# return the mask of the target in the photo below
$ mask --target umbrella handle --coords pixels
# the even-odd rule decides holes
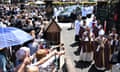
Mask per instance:
[[[10,45],[10,54],[12,57],[12,47]]]

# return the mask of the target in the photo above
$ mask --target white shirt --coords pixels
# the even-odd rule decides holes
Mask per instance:
[[[54,59],[58,59],[60,57],[57,55],[55,56],[53,56],[42,64],[39,65],[40,68],[46,68],[50,65],[56,60]],[[32,64],[29,65],[33,66],[37,64],[35,63],[37,62],[35,58],[34,62],[36,62]]]
[[[2,23],[4,22],[0,22],[0,27],[8,27],[4,24]]]
[[[92,6],[88,6],[87,9],[87,14],[92,14],[93,12],[94,7]]]
[[[100,35],[104,35],[105,33],[103,29],[100,29],[98,33]]]
[[[82,7],[81,9],[82,13],[82,16],[86,16],[87,14],[87,9],[86,11],[87,8],[86,7]]]
[[[79,35],[80,26],[80,22],[82,21],[76,20],[75,23],[75,35]]]
[[[92,19],[90,18],[87,23],[87,25],[90,29],[92,32],[93,28],[93,24],[94,22],[96,27],[97,25],[97,19],[96,21],[92,21]]]
[[[57,16],[57,8],[55,6],[54,11],[54,16]]]
[[[39,67],[44,68],[46,68],[54,62],[55,58],[55,56],[52,57],[44,63],[40,65],[39,66]]]
[[[86,25],[90,28],[92,28],[92,19],[91,18],[87,18],[86,21]]]
[[[40,27],[41,23],[40,21],[35,21],[35,27]]]

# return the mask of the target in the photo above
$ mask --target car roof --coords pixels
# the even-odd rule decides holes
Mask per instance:
[[[79,5],[71,5],[73,6],[68,6],[64,9],[65,10],[61,12],[61,15],[71,15],[69,14],[75,10],[75,9],[80,8],[82,7]]]

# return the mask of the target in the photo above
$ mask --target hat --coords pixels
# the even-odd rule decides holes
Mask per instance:
[[[98,34],[100,35],[104,35],[105,34],[104,30],[100,30]]]

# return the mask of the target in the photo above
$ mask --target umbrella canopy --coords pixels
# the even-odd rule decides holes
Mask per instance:
[[[14,27],[4,27],[6,28],[0,27],[0,48],[3,48],[13,46],[22,44],[28,41],[33,39],[33,37],[29,34],[22,30]]]
[[[41,1],[36,1],[35,4],[45,4],[45,2]]]

